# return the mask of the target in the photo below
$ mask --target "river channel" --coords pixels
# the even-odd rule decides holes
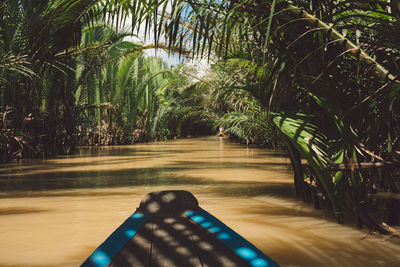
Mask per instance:
[[[368,230],[361,230],[349,225],[339,225],[329,213],[317,210],[294,197],[293,175],[290,166],[290,162],[283,152],[247,147],[231,142],[227,138],[207,137],[113,147],[83,147],[78,155],[59,157],[54,159],[22,161],[0,166],[0,266],[79,266],[138,206],[142,198],[149,192],[174,189],[191,191],[199,201],[200,206],[221,220],[283,266],[400,266],[400,244],[395,240],[377,235],[368,235]]]

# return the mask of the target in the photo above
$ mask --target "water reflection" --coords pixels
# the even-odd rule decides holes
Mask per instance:
[[[0,266],[78,266],[119,225],[131,214],[145,195],[153,191],[181,189],[191,191],[197,198],[203,208],[216,216],[278,262],[285,266],[359,266],[374,265],[397,266],[400,261],[400,246],[376,236],[369,236],[362,240],[367,233],[351,227],[338,225],[328,212],[318,211],[294,198],[293,182],[288,160],[283,153],[244,147],[216,137],[203,138],[115,147],[92,147],[82,149],[79,155],[41,161],[27,161],[0,166],[0,240]]]

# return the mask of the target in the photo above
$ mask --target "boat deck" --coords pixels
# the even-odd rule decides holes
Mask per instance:
[[[155,216],[143,226],[133,238],[127,242],[125,246],[117,256],[112,261],[110,266],[250,266],[248,262],[244,260],[235,254],[221,242],[211,233],[188,218],[182,216],[178,217],[173,217]]]
[[[138,208],[129,218],[103,242],[81,266],[111,266],[185,266],[208,266],[212,267],[223,266],[252,266],[256,267],[279,266],[272,260],[246,240],[216,218],[198,206],[197,199],[188,191],[162,191],[148,194]]]

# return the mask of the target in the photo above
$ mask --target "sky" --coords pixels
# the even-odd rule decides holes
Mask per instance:
[[[172,53],[170,54],[169,55],[167,51],[160,49],[159,48],[156,52],[155,49],[148,49],[144,51],[145,54],[149,56],[157,56],[162,58],[164,62],[165,62],[169,65],[167,66],[174,66],[179,64],[180,63],[185,63],[182,57],[179,60],[179,56]]]
[[[177,65],[181,63],[188,63],[183,57],[179,58],[178,54],[170,53],[162,49],[151,49],[147,49],[143,51],[146,55],[151,56],[157,56],[162,58],[168,65],[169,66],[173,66]],[[130,41],[137,43],[142,43],[145,45],[154,44],[154,39],[153,35],[147,36],[146,40],[145,38],[144,40],[144,26],[141,26],[137,37],[131,36],[133,37],[126,37],[125,40]]]
[[[208,63],[207,59],[197,59],[193,60],[189,59],[185,59],[184,57],[179,57],[179,55],[175,53],[169,53],[162,49],[154,50],[156,49],[147,49],[143,51],[147,56],[157,56],[162,58],[164,62],[166,62],[169,67],[175,66],[179,64],[184,64],[192,66],[198,71],[196,76],[200,78],[206,76],[209,71],[210,67],[209,63]],[[145,45],[154,44],[154,37],[152,34],[148,34],[146,39],[144,38],[145,26],[142,24],[137,35],[137,36],[126,37],[125,40],[130,41],[137,43],[142,43]],[[168,6],[166,10],[167,12],[171,12],[171,6]],[[128,17],[126,21],[128,22],[132,20]],[[160,36],[160,40],[164,40],[163,36]]]
[[[158,48],[157,52],[153,49],[148,49],[144,51],[146,55],[151,56],[156,56],[160,57],[164,60],[163,61],[167,63],[169,67],[177,65],[181,63],[184,64],[188,65],[193,66],[197,69],[197,76],[202,77],[206,75],[207,71],[210,67],[209,64],[206,59],[191,60],[187,60],[181,57],[180,60],[178,55],[172,53],[168,55],[168,52]]]
[[[156,49],[147,49],[143,51],[147,56],[157,56],[162,58],[164,62],[166,62],[169,67],[175,66],[181,63],[184,64],[196,67],[197,71],[198,71],[197,75],[201,77],[205,75],[210,66],[206,59],[197,59],[193,60],[189,59],[185,59],[184,57],[179,58],[179,55],[175,53],[169,53],[162,49],[154,50]],[[139,42],[145,45],[154,44],[154,37],[147,37],[146,41],[144,38],[144,29],[140,29],[138,37],[126,37],[125,40],[130,41],[137,43]]]
[[[156,50],[154,49],[147,49],[143,51],[145,52],[144,53],[149,56],[157,56],[162,58],[168,65],[169,66],[174,66],[180,64],[178,63],[183,63],[183,58],[179,59],[179,56],[172,53],[168,53],[168,52],[161,49]],[[138,37],[130,37],[125,39],[134,42],[139,42],[144,43],[144,45],[154,44],[154,37],[152,34],[148,34],[146,39],[144,38],[145,34],[145,26],[142,24],[140,28],[139,27]],[[166,12],[171,13],[172,9],[172,8],[171,4],[167,4]],[[128,17],[127,22],[131,21],[132,20]],[[164,39],[161,35],[160,39]]]
[[[162,49],[154,50],[156,49],[148,49],[143,52],[149,56],[157,56],[162,58],[169,66],[173,66],[177,65],[181,63],[183,64],[194,65],[198,66],[201,69],[205,69],[209,68],[209,64],[208,64],[207,60],[189,60],[182,57],[181,58],[176,54],[172,53],[168,53],[168,52]],[[144,36],[145,28],[142,24],[138,33],[138,37],[130,37],[125,39],[134,42],[140,42],[145,45],[154,44],[154,38],[152,34],[148,34],[145,41]],[[171,13],[172,9],[171,5],[168,5],[166,9],[167,13]],[[163,36],[160,36],[160,40],[164,40]],[[127,21],[130,21],[130,18],[128,16]]]

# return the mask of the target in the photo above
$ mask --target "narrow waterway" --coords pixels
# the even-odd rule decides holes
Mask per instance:
[[[201,206],[239,233],[283,266],[400,266],[400,246],[397,241],[374,235],[350,226],[339,225],[328,213],[315,210],[294,197],[292,176],[289,160],[283,153],[242,146],[216,136],[128,146],[83,148],[78,155],[42,161],[27,161],[0,166],[0,266],[79,266],[101,242],[133,212],[146,194],[153,191],[176,189],[190,190],[197,198]]]

